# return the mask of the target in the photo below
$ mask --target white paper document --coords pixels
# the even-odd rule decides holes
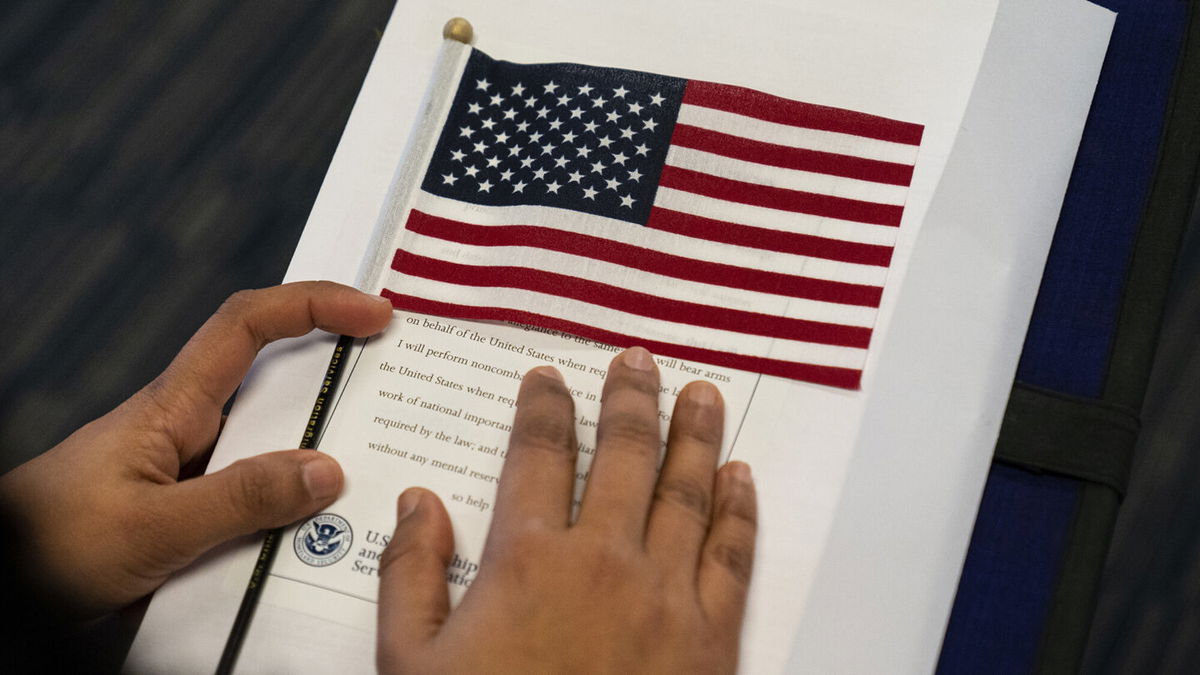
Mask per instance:
[[[924,132],[859,390],[844,390],[661,357],[663,430],[676,393],[688,381],[707,378],[719,384],[727,403],[726,455],[752,465],[759,494],[760,534],[741,655],[742,672],[929,672],[934,668],[1030,312],[1112,25],[1113,14],[1081,0],[771,2],[610,2],[594,9],[540,0],[514,4],[475,1],[400,4],[393,13],[285,280],[322,278],[354,283],[418,115],[446,19],[459,14],[473,21],[477,46],[497,58],[521,63],[572,62],[731,83],[785,97],[923,124]],[[394,498],[410,484],[437,490],[455,525],[456,554],[448,575],[454,598],[465,591],[478,566],[521,373],[548,362],[562,370],[576,402],[580,488],[590,466],[603,372],[616,349],[586,339],[515,326],[396,312],[389,330],[350,350],[350,373],[319,445],[346,469],[346,493],[326,511],[342,517],[323,536],[353,538],[342,559],[322,567],[303,560],[303,541],[319,531],[288,529],[239,658],[238,672],[368,672],[373,669],[377,557],[394,526]],[[213,672],[260,547],[253,536],[221,547],[168,582],[153,599],[126,665],[131,672]],[[268,347],[244,383],[209,467],[216,471],[245,456],[297,445],[336,338],[314,335]]]
[[[575,501],[581,499],[594,451],[603,376],[616,349],[587,340],[522,327],[459,321],[398,311],[389,329],[349,356],[352,367],[320,444],[342,464],[347,480],[343,497],[328,509],[353,526],[352,545],[339,551],[350,558],[343,564],[307,560],[295,525],[284,534],[285,545],[298,547],[302,555],[280,555],[272,570],[272,576],[375,603],[378,584],[378,559],[394,526],[394,502],[399,490],[418,485],[435,490],[443,498],[455,527],[456,551],[449,575],[452,601],[456,602],[474,578],[490,518],[515,406],[515,387],[527,370],[550,362],[563,372],[575,402],[578,449]],[[662,401],[660,419],[665,437],[675,397],[686,383],[700,377],[720,383],[726,402],[726,457],[759,377],[753,374],[659,357]],[[370,626],[375,608],[370,604],[358,607],[360,616],[343,618],[349,623]]]

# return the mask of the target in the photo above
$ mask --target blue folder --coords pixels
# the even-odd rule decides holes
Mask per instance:
[[[1141,404],[1172,267],[1192,199],[1196,166],[1196,84],[1200,77],[1200,63],[1184,49],[1193,33],[1191,3],[1177,0],[1101,0],[1096,3],[1119,13],[1049,256],[984,495],[941,652],[939,673],[1076,672],[1085,648],[1100,574],[1118,507],[1126,485]]]

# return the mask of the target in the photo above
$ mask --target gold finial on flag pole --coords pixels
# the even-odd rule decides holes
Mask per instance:
[[[470,44],[473,36],[473,28],[469,21],[460,17],[455,17],[447,21],[443,28],[443,38],[457,41],[466,44]]]

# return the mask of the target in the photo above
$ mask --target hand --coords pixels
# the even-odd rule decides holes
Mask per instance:
[[[184,347],[163,374],[113,411],[83,427],[54,448],[0,477],[0,495],[29,538],[32,570],[54,597],[85,616],[123,607],[157,588],[168,576],[220,542],[262,529],[285,525],[330,504],[341,490],[342,473],[334,459],[309,449],[275,452],[243,460],[211,475],[180,482],[180,468],[211,450],[220,429],[222,407],[237,388],[259,349],[275,339],[303,335],[315,328],[362,337],[383,330],[392,315],[388,301],[330,282],[303,282],[232,295]]]
[[[696,381],[684,388],[675,405],[663,472],[655,478],[660,445],[657,409],[659,375],[649,352],[636,347],[614,358],[605,384],[596,455],[576,523],[569,523],[575,474],[574,404],[557,370],[546,366],[529,371],[521,384],[508,454],[499,485],[495,515],[477,576],[458,608],[450,613],[445,575],[454,544],[447,512],[434,494],[414,487],[398,500],[398,524],[381,563],[377,660],[381,672],[571,672],[730,673],[736,669],[739,636],[753,555],[756,526],[755,494],[747,465],[735,461],[716,471],[723,430],[723,401],[714,385]]]

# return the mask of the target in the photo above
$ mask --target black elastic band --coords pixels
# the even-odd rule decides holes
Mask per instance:
[[[1017,383],[1011,393],[995,451],[995,459],[1029,469],[1052,472],[1108,486],[1123,498],[1127,488],[1133,452],[1140,426],[1136,413],[1131,409],[1097,400],[1076,397]]]

